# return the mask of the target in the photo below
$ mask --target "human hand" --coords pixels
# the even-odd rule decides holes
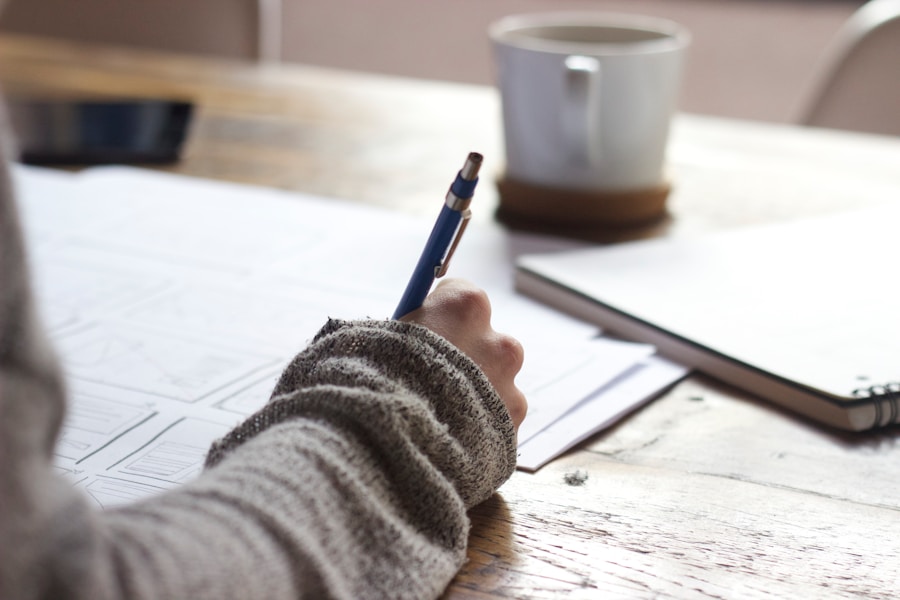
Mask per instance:
[[[483,371],[508,409],[516,431],[524,419],[527,409],[527,402],[523,394],[516,386],[514,380],[523,363],[524,353],[522,346],[516,339],[493,330],[490,323],[491,307],[487,294],[469,282],[458,279],[448,279],[441,281],[425,300],[422,307],[404,316],[399,320],[420,324],[445,338],[473,360]]]

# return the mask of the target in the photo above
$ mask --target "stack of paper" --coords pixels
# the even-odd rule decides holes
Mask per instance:
[[[15,174],[44,319],[59,350],[70,381],[71,405],[57,452],[57,465],[102,506],[128,501],[176,485],[198,473],[209,444],[264,404],[281,370],[328,318],[383,318],[392,313],[432,225],[430,221],[345,202],[119,167],[91,169],[77,174],[18,167]],[[517,382],[529,398],[530,412],[520,432],[520,468],[535,469],[594,432],[605,427],[684,375],[685,370],[655,358],[653,347],[599,338],[595,328],[513,293],[513,260],[518,253],[572,247],[571,243],[530,236],[515,236],[495,227],[470,227],[453,261],[450,275],[470,279],[488,291],[493,304],[495,329],[515,335],[526,348],[526,364]],[[440,209],[441,195],[436,191],[435,214]]]

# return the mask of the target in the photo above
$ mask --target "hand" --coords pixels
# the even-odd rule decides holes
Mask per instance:
[[[423,325],[448,340],[473,360],[483,371],[505,404],[512,418],[516,431],[524,419],[527,409],[527,401],[513,381],[523,365],[524,353],[521,344],[514,338],[494,331],[490,324],[491,308],[487,293],[468,282],[456,278],[441,281],[426,299],[422,307],[399,319]]]

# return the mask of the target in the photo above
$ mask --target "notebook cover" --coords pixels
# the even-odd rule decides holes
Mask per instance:
[[[517,263],[516,289],[548,304],[594,322],[613,335],[656,344],[662,355],[825,423],[845,429],[859,430],[888,425],[900,420],[900,309],[894,264],[899,251],[900,207],[892,204],[864,210],[731,231],[695,238],[655,240],[551,254],[522,256]]]

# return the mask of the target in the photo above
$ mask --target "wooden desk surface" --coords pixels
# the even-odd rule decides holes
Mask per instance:
[[[474,510],[469,560],[447,592],[446,598],[603,598],[895,597],[900,586],[900,451],[897,428],[856,436],[818,428],[770,405],[701,376],[692,376],[644,409],[534,474],[517,473],[494,498]],[[486,154],[489,173],[503,169],[498,100],[492,89],[346,73],[302,67],[265,67],[178,56],[120,51],[13,37],[0,38],[0,79],[8,93],[33,91],[86,94],[187,97],[200,107],[183,162],[169,170],[192,175],[273,186],[429,214],[465,153],[476,149]],[[670,157],[675,191],[670,200],[671,222],[633,235],[683,235],[900,199],[900,140],[686,116],[675,122]],[[481,184],[477,219],[489,220],[497,200],[493,186]],[[567,484],[565,476],[579,470],[588,477],[582,485]]]

